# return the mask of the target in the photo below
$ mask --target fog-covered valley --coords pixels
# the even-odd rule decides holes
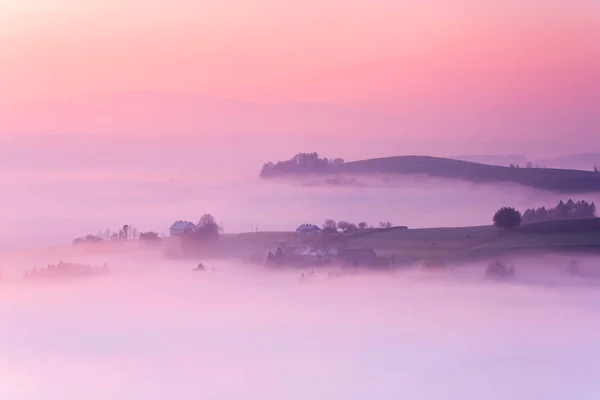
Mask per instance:
[[[91,279],[28,283],[19,279],[26,265],[42,265],[42,253],[33,258],[25,253],[2,259],[4,278],[0,293],[0,345],[1,397],[26,400],[81,399],[162,399],[166,397],[225,399],[237,398],[288,399],[324,398],[359,399],[374,395],[383,400],[410,397],[425,399],[478,398],[595,399],[598,391],[594,372],[600,365],[600,346],[596,345],[595,333],[600,327],[599,286],[564,274],[567,257],[549,266],[531,259],[517,261],[518,279],[514,282],[487,282],[482,279],[483,263],[470,264],[444,272],[426,272],[418,268],[379,274],[365,271],[331,277],[324,269],[302,279],[298,270],[274,271],[229,260],[205,260],[207,272],[192,272],[193,262],[161,260],[148,252],[136,252],[125,255],[72,255],[78,262],[110,264],[111,275]],[[591,266],[597,259],[584,261]]]

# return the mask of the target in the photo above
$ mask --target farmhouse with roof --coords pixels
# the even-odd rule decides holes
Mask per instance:
[[[303,236],[313,236],[322,233],[322,229],[319,227],[315,225],[311,224],[302,224],[295,230],[296,234]]]
[[[170,236],[178,236],[196,231],[197,227],[194,223],[187,221],[176,221],[171,225],[170,230]]]

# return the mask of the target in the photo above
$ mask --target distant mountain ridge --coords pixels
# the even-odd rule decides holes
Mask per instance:
[[[600,172],[544,168],[524,168],[489,165],[453,159],[427,156],[399,156],[370,159],[348,162],[338,159],[334,161],[319,158],[316,153],[303,153],[296,156],[290,160],[277,163],[268,163],[264,165],[260,176],[264,178],[283,177],[296,175],[329,174],[375,175],[382,174],[415,175],[424,175],[438,178],[459,179],[477,183],[512,183],[537,189],[560,193],[573,193],[600,192]]]

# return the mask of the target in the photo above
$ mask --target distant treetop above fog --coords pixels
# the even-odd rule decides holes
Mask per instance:
[[[523,215],[523,223],[532,223],[544,221],[572,219],[577,219],[596,218],[596,206],[594,202],[590,203],[586,201],[579,201],[575,202],[570,198],[566,203],[561,200],[556,207],[546,209],[544,206],[536,209],[527,209]]]
[[[292,157],[291,159],[275,163],[269,162],[263,165],[260,174],[261,177],[267,177],[279,175],[302,173],[306,173],[323,172],[328,171],[329,166],[343,164],[344,160],[340,158],[331,159],[319,157],[318,153],[314,152],[310,153],[299,153]]]

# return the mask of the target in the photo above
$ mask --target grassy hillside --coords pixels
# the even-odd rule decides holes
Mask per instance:
[[[539,252],[560,251],[581,252],[600,251],[600,219],[594,219],[574,226],[570,220],[528,225],[514,231],[504,231],[491,226],[390,230],[386,230],[365,235],[350,236],[337,244],[345,248],[372,248],[381,256],[396,255],[399,260],[417,262],[433,257],[441,257],[448,261],[510,256],[522,252]],[[223,235],[220,240],[200,250],[199,254],[203,257],[220,256],[235,257],[249,260],[253,255],[263,260],[268,250],[274,250],[283,243],[292,246],[298,246],[315,243],[315,239],[309,239],[297,236],[290,232],[259,232],[254,233]]]
[[[337,171],[342,172],[363,174],[386,173],[409,174],[423,174],[437,177],[463,179],[475,182],[509,182],[544,190],[575,193],[580,192],[600,191],[600,174],[590,171],[567,170],[536,168],[516,168],[488,165],[458,160],[421,156],[400,156],[359,161],[346,163],[336,167]]]
[[[460,179],[480,183],[493,183],[506,182],[554,192],[577,193],[600,191],[600,173],[589,171],[568,170],[544,168],[515,168],[482,164],[452,159],[423,156],[398,156],[349,162],[324,166],[320,164],[318,169],[304,168],[293,169],[289,164],[280,168],[276,164],[269,172],[269,177],[317,173],[363,175],[387,174],[426,175],[439,178]]]

